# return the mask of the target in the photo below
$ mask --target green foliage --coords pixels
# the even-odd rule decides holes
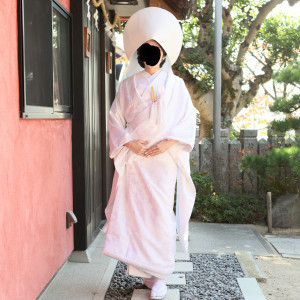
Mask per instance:
[[[266,192],[272,192],[275,197],[289,193],[300,193],[300,148],[295,146],[289,148],[273,149],[265,154],[264,156],[254,155],[245,155],[240,165],[240,170],[246,172],[249,177],[254,176],[258,176],[262,189]]]
[[[214,182],[211,176],[207,173],[199,171],[192,174],[192,178],[196,188],[197,194],[192,216],[199,218],[203,221],[210,222],[239,223],[246,223],[253,222],[254,219],[265,214],[265,208],[263,203],[254,195],[246,195],[238,193],[229,193],[223,192],[217,195],[214,191]]]
[[[291,60],[295,60],[299,55],[298,51],[294,50],[299,49],[300,45],[300,22],[298,19],[287,16],[283,14],[280,14],[269,18],[265,20],[260,30],[258,35],[256,37],[255,44],[257,47],[259,43],[263,42],[263,47],[260,47],[260,53],[264,52],[263,57],[264,55],[271,64],[279,63],[284,66],[288,62]]]
[[[270,127],[272,130],[280,132],[285,132],[292,129],[296,130],[300,129],[300,117],[291,115],[297,111],[300,107],[300,94],[293,94],[290,99],[283,97],[278,97],[270,108],[271,112],[281,112],[289,114],[289,118],[285,118],[284,120],[275,120],[271,122]],[[295,63],[291,63],[287,65],[284,69],[274,75],[274,80],[285,84],[285,86],[290,85],[296,87],[300,87],[300,62]]]
[[[226,38],[228,40],[223,42],[224,46],[227,46],[223,50],[223,54],[225,58],[230,60],[235,61],[239,50],[240,45],[244,40],[248,32],[252,22],[253,22],[259,11],[259,9],[267,2],[264,0],[249,0],[251,1],[244,0],[239,1],[235,1],[232,14],[233,20],[232,32],[230,36]]]
[[[291,129],[298,130],[300,129],[300,118],[288,118],[290,119],[280,120],[275,120],[271,122],[270,127],[273,131],[280,132],[285,132],[291,130]]]
[[[199,32],[197,25],[199,20],[196,18],[191,18],[187,21],[182,21],[182,30],[184,34],[184,38],[183,43],[184,47],[195,47],[197,44]]]
[[[125,21],[121,21],[121,27],[123,31],[127,22],[127,20],[123,20]],[[115,32],[116,32],[120,34],[124,32],[120,32],[119,27],[120,26],[117,26],[114,28]]]
[[[195,172],[191,174],[192,179],[194,183],[196,190],[196,197],[192,215],[193,216],[198,218],[202,211],[202,206],[203,198],[209,197],[213,194],[214,186],[214,180],[208,173],[200,171],[199,172]]]
[[[192,173],[192,175],[191,176],[196,188],[197,195],[207,195],[212,193],[214,188],[214,182],[213,178],[209,174],[205,172],[200,171],[198,172]]]
[[[273,104],[273,105],[269,107],[270,111],[275,112],[283,112],[287,114],[290,114],[296,111],[300,108],[300,95],[293,95],[290,100],[283,97],[277,98]]]
[[[291,63],[286,66],[286,68],[274,74],[274,79],[278,82],[289,84],[297,83],[300,84],[300,62],[295,62],[297,63]]]
[[[202,215],[203,221],[213,222],[232,223],[251,223],[260,216],[265,215],[265,208],[263,202],[255,195],[246,194],[230,193],[226,193],[222,193],[213,195],[209,195],[208,197],[202,197],[201,202]]]
[[[240,131],[238,131],[234,129],[232,129],[230,133],[229,139],[232,140],[235,138],[235,139],[239,139],[240,135]]]

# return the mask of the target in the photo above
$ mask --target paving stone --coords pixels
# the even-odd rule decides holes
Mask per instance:
[[[245,300],[266,300],[255,278],[237,278],[237,281],[239,285]]]
[[[282,257],[287,258],[289,258],[300,259],[300,255],[285,254],[282,254]]]
[[[240,264],[245,275],[245,277],[252,278],[256,278],[257,281],[261,282],[265,282],[267,281],[267,277],[256,261],[251,252],[241,251],[239,252],[235,252],[235,254]]]
[[[175,262],[175,270],[173,271],[178,272],[193,272],[193,266],[192,262]]]
[[[151,291],[148,289],[135,289],[132,296],[131,300],[149,300],[150,294]],[[180,294],[179,289],[168,289],[166,297],[165,296],[164,300],[180,300]]]
[[[94,298],[92,299],[95,300],[103,300],[108,289],[112,278],[116,267],[118,262],[117,260],[113,259],[112,258],[109,264],[98,288]]]
[[[175,259],[177,261],[190,261],[190,255],[189,253],[179,252],[177,254],[176,252]]]
[[[189,244],[189,253],[229,253],[231,254],[237,251],[249,251],[256,255],[262,255],[277,254],[276,252],[263,237],[259,234],[254,225],[244,224],[224,224],[196,222],[190,222],[190,228],[191,240]]]
[[[171,274],[166,280],[166,284],[169,285],[186,285],[186,281],[185,274],[181,274],[177,273],[175,274]]]
[[[171,288],[179,288],[182,299],[227,299],[244,300],[236,278],[244,277],[241,269],[238,261],[233,254],[236,251],[249,251],[256,255],[278,255],[269,242],[264,239],[257,231],[253,225],[225,224],[220,224],[197,222],[190,222],[190,259],[193,263],[193,272],[185,273],[186,277],[186,285],[168,286]],[[103,246],[105,235],[101,233],[101,240],[96,246],[96,250],[91,254],[92,261],[89,263],[72,263],[68,261],[65,266],[61,269],[40,298],[49,300],[58,299],[103,300],[107,285],[111,283],[104,299],[111,300],[121,299],[126,300],[131,300],[133,289],[141,289],[141,279],[126,275],[126,264],[122,265],[119,271],[115,271],[114,277],[111,282],[103,277],[106,271],[112,271],[113,267],[107,268],[111,259],[105,256],[100,257],[101,250]],[[177,242],[177,252],[183,252],[179,242]],[[285,252],[281,256],[288,255],[297,255]]]
[[[268,241],[273,244],[273,245],[280,254],[299,255],[300,255],[300,238],[284,237],[274,237],[266,236]]]

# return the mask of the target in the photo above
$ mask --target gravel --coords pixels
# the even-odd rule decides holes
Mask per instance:
[[[200,254],[190,254],[194,272],[185,272],[187,284],[175,286],[177,285],[168,286],[169,290],[175,288],[180,290],[180,299],[183,300],[233,300],[242,300],[244,299],[236,279],[245,276],[235,255]],[[104,300],[130,300],[134,289],[142,289],[147,288],[141,283],[141,279],[138,277],[129,276],[126,272],[127,267],[126,263],[118,262],[109,287]]]

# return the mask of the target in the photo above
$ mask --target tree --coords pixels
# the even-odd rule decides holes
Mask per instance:
[[[274,78],[276,81],[284,84],[284,96],[276,98],[275,103],[269,108],[273,112],[282,112],[286,114],[286,118],[283,120],[275,120],[271,122],[271,129],[275,131],[284,132],[292,129],[296,130],[300,130],[300,117],[294,115],[300,108],[300,93],[295,93],[288,98],[286,91],[287,87],[291,85],[300,91],[300,62],[295,63],[290,63],[286,68],[279,72],[275,73]]]
[[[300,47],[300,30],[299,22],[286,23],[290,26],[281,26],[282,19],[276,18],[269,22],[265,22],[268,13],[284,0],[229,0],[224,2],[223,12],[222,71],[222,102],[221,106],[222,122],[222,127],[231,129],[232,120],[242,108],[248,105],[255,96],[260,86],[272,78],[273,67],[279,63],[283,64],[294,55],[299,55],[294,51]],[[213,26],[213,0],[197,0],[193,7],[193,17],[187,21],[183,21],[184,45],[178,60],[174,66],[175,73],[184,79],[189,90],[195,106],[199,111],[201,120],[200,138],[208,135],[213,121]],[[243,73],[245,66],[244,61],[249,49],[250,45],[263,47],[260,53],[264,54],[262,62],[262,74],[257,74],[250,80],[245,79]],[[288,45],[291,50],[283,53],[279,46],[288,39],[287,33],[293,32],[294,41],[289,40]],[[265,35],[269,29],[275,30],[273,35]],[[300,0],[288,1],[292,5]],[[276,34],[276,30],[280,30],[280,34]]]
[[[263,135],[265,139],[267,135],[267,130],[270,124],[271,119],[274,119],[275,113],[270,112],[269,107],[275,102],[269,95],[265,95],[261,96],[257,95],[246,109],[242,110],[234,119],[233,126],[233,130],[238,131],[232,133],[231,136],[235,134],[239,133],[241,128],[248,129],[246,128],[252,129],[254,128],[258,130],[258,138],[261,138]]]

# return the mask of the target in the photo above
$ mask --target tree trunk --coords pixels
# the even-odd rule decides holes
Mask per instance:
[[[231,74],[231,79],[228,75],[228,65],[227,68],[227,72],[224,67],[222,70],[222,93],[221,116],[221,127],[231,130],[232,124],[233,119],[239,111],[237,108],[239,101],[241,97],[241,88],[242,74],[240,70],[233,65],[230,70]],[[199,138],[200,140],[205,137],[211,137],[211,130],[213,126],[213,89],[204,94],[199,94],[198,90],[196,93],[195,81],[186,81],[186,85],[190,93],[194,106],[199,111],[201,124],[200,125],[200,131]]]
[[[188,89],[195,107],[198,111],[200,115],[200,121],[199,140],[201,141],[202,138],[211,136],[210,135],[210,131],[212,127],[213,121],[213,90],[212,90],[207,93],[200,96],[197,92],[195,94],[195,88],[193,82],[186,82],[187,89]]]

